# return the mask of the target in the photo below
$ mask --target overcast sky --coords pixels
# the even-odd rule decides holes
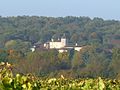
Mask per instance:
[[[99,17],[105,19],[116,19],[120,20],[120,0],[0,0],[0,15],[3,16],[18,16],[26,15],[33,16],[31,15],[40,16],[52,16],[56,17],[67,16],[87,16],[92,18],[95,17]]]

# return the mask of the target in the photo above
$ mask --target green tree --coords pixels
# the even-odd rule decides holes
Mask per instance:
[[[113,56],[112,54],[112,59],[110,67],[113,72],[113,73],[115,77],[120,78],[120,69],[119,71],[120,65],[119,66],[120,62],[120,49],[119,48],[115,48],[112,50]]]

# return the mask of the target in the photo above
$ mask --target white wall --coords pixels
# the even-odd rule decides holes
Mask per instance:
[[[65,47],[64,46],[64,44],[60,42],[49,42],[50,46],[50,49],[55,48],[57,49]]]
[[[74,47],[74,50],[79,51],[83,48],[81,47]]]

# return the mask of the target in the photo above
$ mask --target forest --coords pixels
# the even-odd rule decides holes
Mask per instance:
[[[13,64],[14,68],[13,69],[14,74],[17,73],[25,74],[30,73],[37,76],[44,77],[59,77],[62,73],[65,77],[74,78],[84,78],[88,77],[93,78],[97,77],[112,78],[120,78],[120,69],[119,71],[120,65],[120,21],[114,20],[105,20],[101,18],[96,17],[92,19],[88,17],[75,17],[71,16],[63,17],[54,17],[34,16],[30,16],[4,17],[0,16],[0,62],[8,62],[12,64]],[[50,50],[44,51],[39,49],[34,52],[31,52],[30,48],[34,45],[39,45],[44,43],[48,41],[52,38],[56,39],[60,38],[63,34],[65,34],[70,44],[73,45],[78,42],[78,45],[83,46],[83,49],[79,52],[72,50],[68,52],[62,53],[58,53],[58,51],[56,50]]]

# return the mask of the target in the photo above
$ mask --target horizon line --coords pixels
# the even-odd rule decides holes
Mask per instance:
[[[85,16],[81,15],[79,16],[75,15],[71,15],[59,16],[54,16],[48,15],[50,16],[44,15],[0,15],[0,17],[4,18],[13,17],[24,17],[22,16],[34,17],[34,16],[37,17],[46,17],[50,18],[48,17],[57,18],[63,17],[61,18],[70,17],[79,17],[77,18],[82,17],[86,17],[87,19],[87,17],[91,19],[92,20],[95,18],[99,18],[105,20],[111,20],[120,21],[119,19],[115,19],[111,18],[110,19],[97,16]]]

